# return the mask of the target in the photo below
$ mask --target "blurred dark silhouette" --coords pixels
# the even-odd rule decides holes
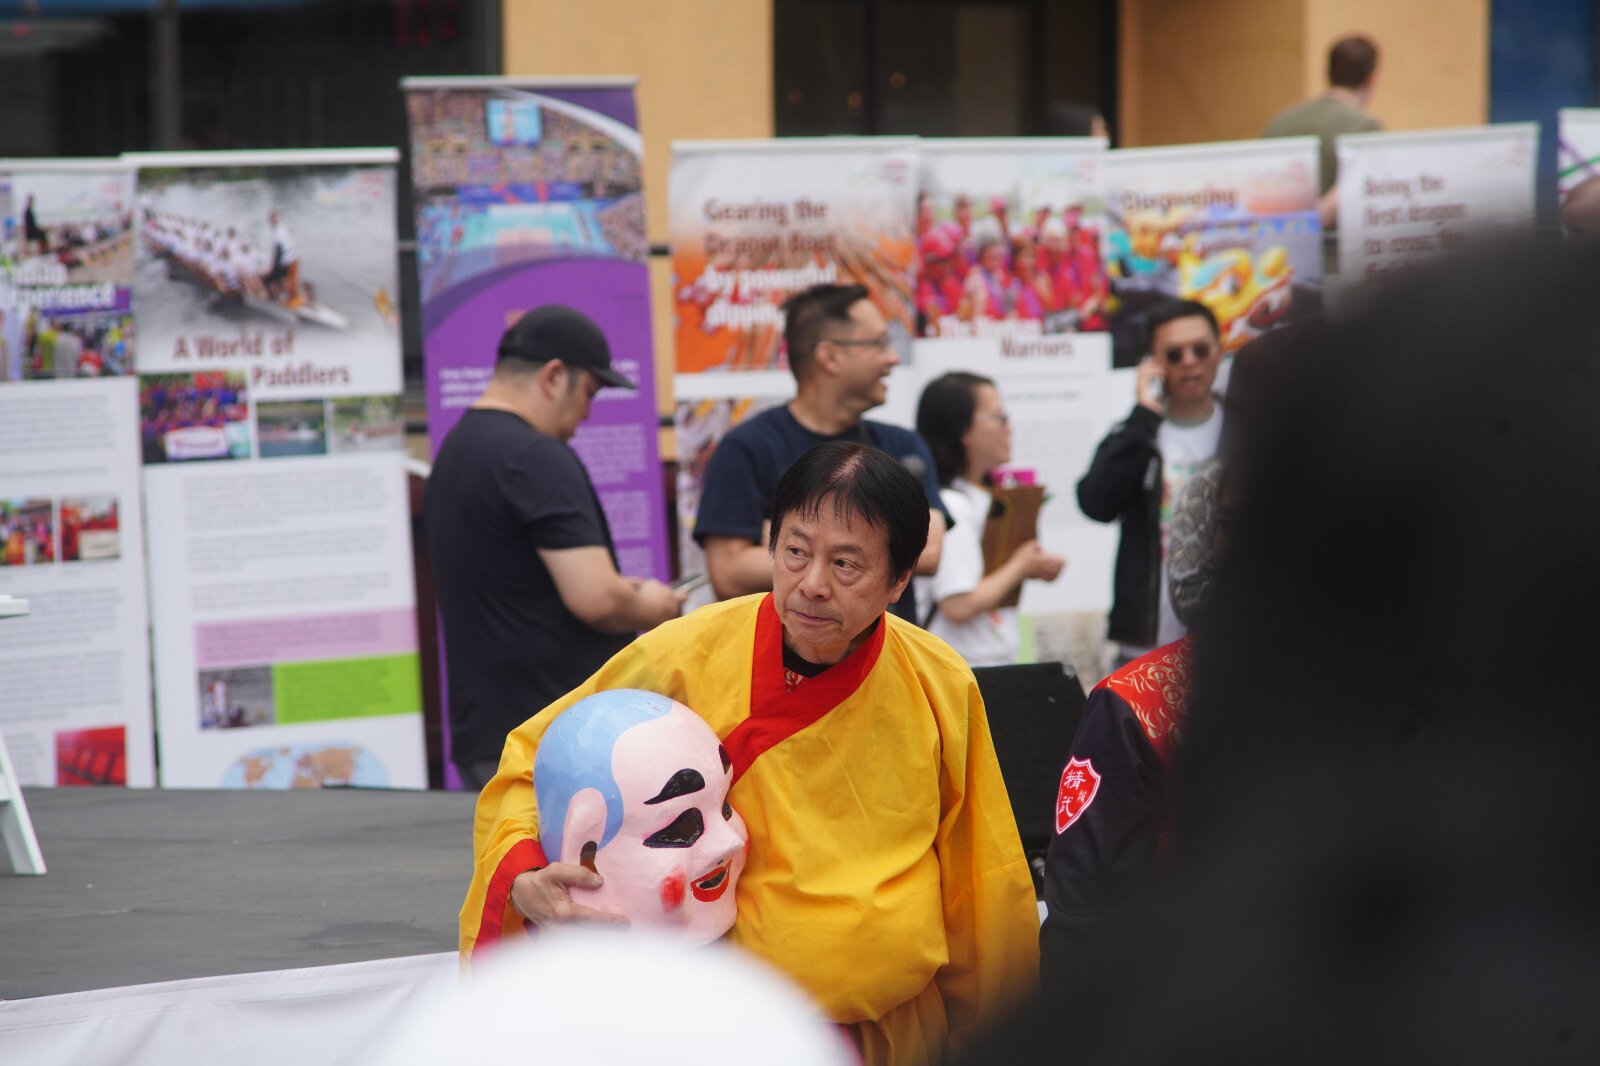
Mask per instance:
[[[1038,133],[1045,136],[1058,136],[1081,137],[1096,136],[1110,138],[1109,126],[1101,112],[1092,105],[1067,102],[1054,102],[1048,109]]]
[[[1344,318],[1302,331],[1273,376],[1270,404],[1253,403],[1241,498],[1206,629],[1198,635],[1187,742],[1176,768],[1172,863],[1160,884],[1099,947],[1086,951],[1061,989],[975,1050],[971,1062],[1196,1063],[1594,1063],[1600,1055],[1600,691],[1595,681],[1600,561],[1600,250],[1550,246],[1501,247],[1373,287]]]

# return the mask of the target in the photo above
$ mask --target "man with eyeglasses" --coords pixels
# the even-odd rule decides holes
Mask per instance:
[[[864,419],[865,412],[886,402],[887,377],[899,361],[885,317],[862,285],[817,284],[793,295],[783,304],[785,343],[797,390],[794,400],[763,412],[734,427],[718,444],[707,465],[693,535],[706,552],[708,578],[719,600],[772,589],[771,560],[767,549],[772,491],[792,463],[816,445],[837,439],[874,445],[900,461],[923,485],[932,513],[927,544],[914,569],[917,576],[936,573],[948,515],[941,501],[932,456],[922,438],[912,430]],[[917,622],[914,595],[909,586],[890,609],[898,617]]]
[[[1117,667],[1185,635],[1169,595],[1165,551],[1171,507],[1193,471],[1217,452],[1224,412],[1213,390],[1222,354],[1218,325],[1212,312],[1198,301],[1170,300],[1155,306],[1148,317],[1149,353],[1136,370],[1136,403],[1130,414],[1101,441],[1088,470],[1076,486],[1081,512],[1097,522],[1119,521],[1123,528],[1114,571],[1114,598],[1107,637],[1117,645]]]

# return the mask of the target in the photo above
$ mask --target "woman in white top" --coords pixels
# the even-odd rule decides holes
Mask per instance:
[[[998,606],[1028,578],[1053,581],[1065,566],[1065,558],[1045,552],[1035,539],[1018,546],[1007,560],[991,573],[985,574],[981,539],[993,500],[989,489],[994,471],[1011,460],[1011,428],[999,394],[992,380],[971,373],[950,372],[928,384],[918,402],[917,427],[934,457],[942,500],[955,522],[947,533],[937,573],[918,590],[918,602],[935,604],[927,629],[950,643],[972,666],[1007,664],[1016,661],[1014,622]]]

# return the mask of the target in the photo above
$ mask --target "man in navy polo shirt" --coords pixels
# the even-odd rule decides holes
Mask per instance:
[[[738,425],[719,443],[707,466],[694,535],[706,552],[708,575],[717,597],[725,599],[771,589],[772,565],[767,548],[771,492],[791,463],[817,444],[839,439],[872,444],[899,460],[922,482],[933,513],[927,546],[916,564],[915,574],[934,574],[949,518],[942,505],[931,455],[921,437],[912,430],[863,419],[864,412],[885,403],[888,374],[899,362],[885,318],[862,285],[819,284],[795,294],[784,304],[785,338],[790,368],[797,381],[797,396],[787,404],[772,408]],[[890,609],[904,619],[918,621],[910,587]]]

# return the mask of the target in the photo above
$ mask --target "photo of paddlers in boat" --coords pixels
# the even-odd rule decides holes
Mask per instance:
[[[45,168],[9,163],[19,169],[0,171],[0,348],[0,379],[117,376],[134,372],[135,351],[130,289],[134,271],[133,171],[109,163],[81,164],[60,160]]]
[[[9,204],[5,205],[6,237],[0,258],[10,266],[12,282],[28,286],[109,283],[126,291],[133,270],[132,179],[128,173],[65,170],[18,171],[10,176]]]
[[[386,451],[401,451],[405,448],[404,433],[405,427],[401,396],[344,396],[330,401],[331,413],[331,426],[328,438],[329,451],[336,453]]]
[[[140,169],[138,193],[139,256],[135,284],[141,331],[160,358],[178,358],[208,343],[205,337],[247,337],[258,331],[293,344],[282,352],[300,358],[392,355],[396,351],[398,323],[393,311],[398,285],[393,218],[393,168],[369,166],[297,166]]]

